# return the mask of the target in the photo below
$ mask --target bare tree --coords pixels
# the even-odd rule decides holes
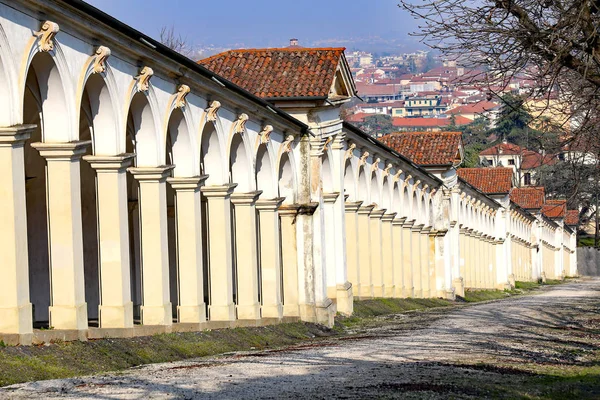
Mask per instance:
[[[559,147],[567,146],[574,141],[591,144],[600,142],[600,30],[600,0],[400,0],[399,6],[419,21],[418,31],[413,33],[426,45],[476,72],[468,74],[466,79],[486,85],[490,97],[505,90],[515,80],[531,82],[529,89],[522,91],[524,96],[535,100],[535,110],[529,110],[542,127],[548,116],[552,117],[554,124],[553,128],[562,142]]]
[[[187,38],[180,35],[176,33],[173,25],[169,26],[163,26],[160,31],[159,40],[160,42],[169,48],[181,54],[191,58],[195,52],[192,45],[189,42]]]

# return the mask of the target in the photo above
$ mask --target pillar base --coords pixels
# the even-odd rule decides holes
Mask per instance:
[[[330,328],[334,326],[335,310],[335,305],[329,298],[327,302],[322,304],[315,307],[316,315],[316,323],[324,325]]]
[[[102,328],[133,328],[133,302],[129,302],[122,306],[113,306],[101,305],[99,306],[100,326]]]
[[[52,328],[57,329],[80,330],[88,329],[87,307],[87,303],[83,303],[75,306],[50,306],[49,309],[50,324]]]
[[[383,298],[385,294],[385,286],[383,285],[379,285],[375,286],[375,284],[372,288],[373,292],[373,297],[378,298]]]
[[[439,297],[452,301],[456,300],[456,295],[454,290],[450,290],[446,291],[442,291],[443,295]]]
[[[546,279],[547,280],[545,272],[542,272],[541,275],[541,279],[542,283],[546,283]]]
[[[413,297],[416,298],[423,298],[423,290],[421,289],[413,289]]]
[[[392,298],[397,297],[396,294],[396,287],[394,286],[385,286],[384,294],[383,297],[388,298]]]
[[[421,293],[421,297],[424,298],[431,298],[432,296],[431,291],[429,290],[422,290]]]
[[[514,274],[510,274],[508,278],[508,282],[511,287],[511,289],[515,287],[516,285],[516,278]]]
[[[143,305],[140,307],[143,325],[172,325],[172,304],[169,302],[161,306],[147,306]]]
[[[299,307],[297,304],[285,305],[284,303],[283,308],[283,313],[284,317],[299,317],[301,316]]]
[[[365,299],[374,297],[373,286],[371,285],[360,285],[359,283],[359,287],[358,289],[359,293],[359,297]]]
[[[314,304],[301,304],[298,306],[300,317],[300,319],[305,322],[317,323],[316,311],[316,308]]]
[[[349,281],[342,285],[337,285],[336,290],[336,304],[337,312],[347,316],[351,315],[353,312],[353,296],[352,285]]]
[[[412,288],[402,288],[402,297],[405,298],[414,298],[414,288],[410,287]]]
[[[261,308],[259,303],[248,305],[236,305],[237,314],[237,318],[243,320],[257,320],[261,318]]]
[[[457,296],[464,297],[465,295],[465,291],[464,282],[463,278],[455,278],[453,281],[453,286],[455,295]]]
[[[206,320],[206,309],[204,303],[197,306],[177,306],[178,323],[204,323]]]
[[[19,307],[0,308],[0,332],[8,334],[25,335],[33,333],[32,308],[31,303],[27,303]]]
[[[209,306],[209,315],[211,321],[231,321],[235,320],[235,306],[232,302],[231,304],[222,306],[212,305]]]
[[[281,319],[283,316],[283,306],[280,304],[276,304],[274,305],[262,305],[261,310],[262,318],[272,318]]]

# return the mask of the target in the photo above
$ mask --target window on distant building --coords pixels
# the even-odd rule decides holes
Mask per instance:
[[[524,176],[524,185],[531,185],[531,174],[529,173],[525,173]]]
[[[508,161],[508,165],[515,165],[515,163],[514,159],[509,159]]]

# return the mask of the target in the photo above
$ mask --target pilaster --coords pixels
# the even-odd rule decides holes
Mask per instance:
[[[370,226],[371,226],[369,217],[375,206],[373,204],[368,206],[361,206],[358,210],[358,241],[357,241],[359,257],[358,256],[359,275],[358,295],[362,298],[373,298],[373,288],[371,278],[371,243]]]
[[[46,161],[47,200],[51,287],[50,325],[57,329],[73,329],[82,330],[87,329],[87,306],[85,301],[81,204],[80,160],[92,141],[79,141],[67,143],[33,143],[32,147],[37,150]]]
[[[381,239],[382,257],[382,278],[384,290],[383,293],[383,297],[391,298],[395,296],[396,287],[395,285],[394,262],[394,236],[393,221],[397,213],[388,213],[383,215],[382,220],[382,235]]]
[[[386,211],[385,209],[379,209],[377,210],[373,210],[369,216],[370,220],[370,228],[371,244],[370,248],[371,260],[371,281],[373,297],[380,298],[384,296],[383,269],[382,227],[382,218]]]
[[[276,198],[265,200],[261,199],[256,202],[256,209],[259,215],[260,237],[261,287],[262,285],[262,316],[265,318],[282,318],[283,312],[281,282],[281,257],[279,244],[280,242],[278,209],[285,198]]]
[[[30,136],[31,132],[35,129],[35,125],[24,125],[7,128],[0,128],[0,166],[3,171],[0,194],[0,225],[2,229],[0,235],[0,263],[3,274],[0,280],[0,333],[13,334],[19,335],[19,343],[24,344],[30,344],[33,324],[32,317],[32,309],[29,292],[27,222],[24,158],[24,143]]]
[[[131,299],[129,231],[127,188],[127,169],[131,164],[135,155],[130,153],[117,156],[84,156],[83,159],[96,171],[96,188],[98,231],[100,295],[99,316],[99,327],[104,328],[133,328],[133,304]]]
[[[299,282],[298,259],[297,246],[296,223],[296,219],[299,208],[299,205],[288,205],[286,204],[279,207],[279,214],[281,226],[281,239],[282,263],[283,285],[283,316],[300,317],[299,302]]]
[[[202,218],[200,189],[207,177],[207,175],[183,178],[168,178],[167,181],[175,192],[175,214],[176,226],[178,294],[179,302],[177,309],[177,320],[181,323],[201,323],[206,321],[206,307],[204,300],[203,254],[202,237]]]
[[[360,286],[360,282],[359,278],[360,274],[358,231],[358,211],[363,202],[345,202],[345,217],[346,247],[347,273],[349,282],[352,284],[352,291],[354,296],[359,296],[358,290]]]
[[[208,206],[208,229],[209,235],[208,246],[210,303],[209,308],[209,319],[216,321],[230,321],[235,320],[235,306],[233,302],[233,246],[231,216],[231,195],[237,184],[229,184],[220,186],[203,186],[200,191],[207,200]]]
[[[140,222],[141,250],[142,292],[141,319],[143,325],[171,325],[173,320],[172,311],[172,305],[170,301],[167,212],[166,193],[166,180],[174,166],[147,167],[134,167],[127,169],[139,183],[139,200]]]
[[[423,298],[422,268],[422,257],[423,253],[421,249],[423,245],[421,238],[421,232],[424,226],[422,223],[411,227],[412,244],[411,252],[412,250],[411,263],[413,288],[413,296],[416,298]]]

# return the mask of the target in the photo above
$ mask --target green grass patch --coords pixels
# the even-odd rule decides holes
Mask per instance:
[[[422,299],[409,298],[403,299],[397,299],[381,298],[383,299],[361,300],[354,301],[354,312],[353,317],[358,318],[367,318],[385,315],[401,313],[408,311],[420,310],[441,307],[447,307],[453,305],[454,302],[447,300],[434,298]]]
[[[39,380],[63,378],[123,370],[131,367],[145,364],[176,361],[200,357],[211,356],[228,352],[270,348],[290,345],[317,337],[327,337],[336,333],[324,327],[305,323],[290,323],[257,328],[241,328],[196,332],[161,334],[152,336],[123,339],[106,339],[83,342],[75,341],[36,346],[5,347],[0,349],[0,386]]]
[[[510,297],[511,293],[509,291],[491,290],[466,290],[463,300],[469,303],[501,299],[505,298]]]

